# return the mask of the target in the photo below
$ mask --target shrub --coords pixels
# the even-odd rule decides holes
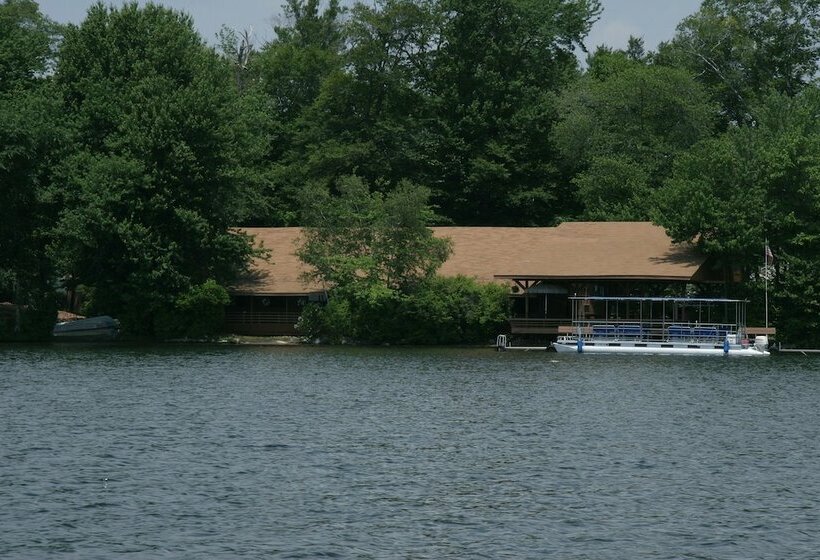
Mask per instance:
[[[46,340],[51,337],[57,314],[56,298],[54,293],[46,291],[28,298],[28,305],[23,305],[16,309],[9,309],[0,316],[0,340],[9,341],[35,341]]]
[[[224,307],[230,303],[230,297],[226,289],[210,278],[202,284],[194,286],[176,299],[173,305],[159,311],[154,315],[154,331],[156,336],[163,339],[178,338],[182,337],[199,339],[211,337],[219,333],[224,323]]]
[[[348,339],[371,344],[414,344],[421,345],[444,344],[469,344],[482,343],[492,339],[503,326],[507,318],[508,304],[508,290],[503,286],[479,283],[467,277],[435,277],[419,284],[412,292],[405,294],[379,286],[363,287],[356,292],[342,291],[331,293],[329,303],[325,306],[311,305],[305,309],[297,327],[303,336],[335,343]]]
[[[301,336],[313,340],[319,340],[333,344],[340,344],[346,337],[350,338],[352,331],[352,319],[349,302],[343,298],[335,298],[328,301],[326,305],[312,303],[305,306],[296,325],[296,330]]]
[[[482,284],[470,278],[460,276],[456,277],[436,277],[422,284],[416,292],[409,297],[404,313],[405,342],[415,344],[469,344],[482,343],[492,339],[503,326],[508,317],[508,291],[506,287],[494,284]]]

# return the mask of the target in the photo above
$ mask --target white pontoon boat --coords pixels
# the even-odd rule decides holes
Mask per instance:
[[[746,329],[746,301],[730,299],[609,297],[577,297],[570,297],[572,312],[572,333],[561,335],[553,345],[555,351],[564,353],[638,354],[768,356],[768,337],[758,335],[752,342],[748,339]]]

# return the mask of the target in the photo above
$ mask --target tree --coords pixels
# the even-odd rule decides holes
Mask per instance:
[[[292,209],[306,183],[330,188],[341,176],[356,174],[380,192],[390,192],[404,179],[424,185],[431,174],[429,168],[432,149],[424,143],[429,127],[425,122],[428,100],[423,88],[422,76],[433,27],[430,3],[411,0],[386,0],[371,7],[357,2],[348,13],[334,10],[334,3],[320,17],[314,4],[303,5],[291,27],[279,30],[281,36],[260,61],[286,78],[284,86],[273,87],[273,101],[282,111],[282,151],[274,157],[274,182],[286,209],[280,213],[290,221],[299,221]]]
[[[319,95],[324,79],[341,69],[340,54],[344,47],[344,35],[342,29],[342,18],[345,12],[337,0],[330,0],[325,10],[320,12],[320,0],[287,0],[284,9],[288,25],[275,27],[276,38],[265,46],[255,62],[262,81],[262,86],[271,98],[273,111],[286,122],[292,121],[314,102]]]
[[[217,35],[218,43],[218,50],[221,56],[233,69],[238,91],[242,92],[246,89],[251,60],[256,54],[252,28],[244,30],[240,33],[233,29],[223,25]]]
[[[84,23],[67,29],[55,78],[63,107],[73,122],[73,153],[62,161],[52,197],[61,210],[53,231],[52,253],[68,283],[88,286],[92,310],[117,315],[130,332],[152,334],[154,317],[196,286],[211,278],[224,286],[246,267],[252,254],[251,240],[229,229],[239,221],[244,195],[241,176],[249,154],[257,153],[256,138],[236,124],[242,117],[230,69],[205,45],[194,30],[189,16],[151,4],[142,8],[134,2],[115,9],[98,4],[90,8]]]
[[[693,240],[706,255],[712,256],[725,266],[740,267],[762,287],[757,273],[762,263],[763,243],[767,239],[777,259],[773,299],[779,339],[798,344],[811,344],[820,328],[820,228],[817,221],[820,209],[820,129],[814,116],[820,109],[820,89],[809,87],[793,98],[783,94],[774,94],[753,107],[758,119],[757,127],[733,127],[721,136],[700,143],[678,159],[672,176],[661,193],[656,218],[675,240]]]
[[[435,237],[426,224],[435,217],[427,205],[429,190],[404,182],[389,194],[374,193],[360,177],[348,176],[337,182],[338,197],[326,191],[314,192],[307,199],[312,226],[306,227],[299,257],[313,268],[311,275],[329,288],[329,300],[326,306],[309,306],[300,318],[299,330],[306,336],[340,342],[346,339],[381,344],[451,344],[484,342],[496,333],[506,319],[509,292],[505,286],[480,284],[469,278],[440,278],[435,273],[451,252],[449,240]]]
[[[276,203],[271,186],[270,154],[281,138],[275,138],[278,124],[277,116],[268,110],[268,98],[263,90],[257,61],[259,57],[252,28],[238,32],[224,25],[217,34],[218,44],[217,50],[223,65],[234,76],[237,107],[234,111],[234,127],[237,134],[253,140],[244,143],[245,153],[242,158],[248,163],[233,168],[234,179],[244,187],[233,202],[238,217],[235,225],[240,226],[270,225]]]
[[[341,179],[337,185],[339,195],[335,197],[326,189],[317,189],[306,195],[306,216],[310,225],[305,228],[303,241],[298,253],[301,259],[313,268],[312,277],[340,292],[353,292],[375,288],[405,292],[420,282],[431,277],[449,255],[449,241],[434,237],[427,225],[434,217],[427,204],[429,191],[406,181],[393,192],[386,195],[370,191],[369,186],[359,177],[349,176]]]
[[[484,284],[463,276],[451,277],[436,276],[420,285],[397,311],[397,331],[400,342],[408,344],[470,344],[485,343],[504,329],[509,316],[509,287],[499,284]]]
[[[253,90],[258,104],[266,113],[268,134],[272,140],[265,158],[268,168],[265,187],[256,210],[246,222],[252,225],[292,225],[299,222],[300,194],[304,184],[311,181],[313,165],[308,162],[308,158],[316,157],[326,150],[317,144],[315,131],[330,115],[322,113],[314,120],[308,114],[317,102],[327,82],[344,70],[342,55],[345,45],[343,21],[346,11],[337,0],[331,0],[323,11],[318,0],[288,0],[284,7],[287,24],[275,27],[276,38],[263,47],[250,61],[250,71],[254,77]]]
[[[430,179],[430,146],[425,144],[430,128],[429,93],[426,89],[426,78],[436,30],[432,3],[409,0],[386,0],[371,7],[359,2],[354,6],[344,28],[347,45],[343,58],[346,71],[334,74],[326,83],[316,103],[306,115],[304,133],[298,137],[299,143],[308,147],[311,178],[329,184],[339,176],[353,173],[365,179],[375,189],[385,192],[395,189],[404,179],[426,186]]]
[[[59,30],[58,26],[40,13],[37,4],[31,0],[3,0],[0,4],[0,92],[8,92],[14,90],[31,88],[50,66],[54,55],[56,37]]]
[[[326,307],[308,309],[299,329],[311,336],[328,336],[333,340],[348,338],[372,342],[386,341],[385,336],[400,337],[404,331],[398,320],[399,312],[411,292],[430,279],[450,253],[449,240],[436,238],[427,226],[433,214],[427,205],[429,190],[405,182],[387,196],[374,191],[359,177],[347,176],[337,182],[338,196],[331,195],[329,191],[319,188],[305,197],[310,226],[304,229],[302,244],[297,254],[312,270],[310,276],[326,285],[330,296]]]
[[[341,29],[343,42],[329,59],[339,64],[329,72],[307,72],[309,76],[321,76],[322,80],[309,82],[310,103],[299,103],[296,119],[283,126],[285,151],[273,158],[278,192],[287,202],[298,199],[297,193],[306,183],[329,187],[341,176],[354,174],[364,178],[373,189],[386,194],[406,180],[431,188],[433,201],[446,221],[467,224],[550,224],[560,211],[552,202],[560,201],[560,178],[553,164],[554,148],[549,141],[549,131],[554,119],[554,94],[573,76],[578,63],[573,53],[600,10],[596,0],[513,0],[477,2],[458,0],[382,0],[372,4],[355,3]],[[291,56],[296,70],[279,74],[288,76],[312,67]],[[284,40],[269,52],[286,52]],[[303,99],[291,92],[284,99]],[[312,52],[312,47],[295,51]]]
[[[59,28],[40,13],[35,3],[27,0],[5,0],[0,5],[0,205],[3,215],[0,225],[0,301],[11,301],[24,309],[19,321],[16,316],[4,333],[5,322],[0,323],[0,337],[39,338],[50,335],[56,313],[53,270],[46,256],[44,230],[49,223],[47,208],[42,204],[43,188],[49,181],[50,167],[61,146],[62,131],[60,114],[56,105],[51,99],[50,85],[45,76],[54,56],[53,46]]]
[[[751,108],[772,90],[791,96],[797,94],[816,77],[820,55],[820,0],[704,0],[699,11],[682,22],[674,39],[659,48],[659,63],[687,68],[707,87],[723,109],[725,123],[749,123],[756,120]]]
[[[669,175],[677,155],[711,134],[717,110],[709,101],[705,90],[684,70],[648,64],[639,59],[637,46],[633,45],[633,54],[599,48],[590,59],[588,73],[561,94],[559,119],[553,130],[553,138],[561,153],[564,168],[572,175],[584,220],[647,220],[651,214],[653,194]]]
[[[437,152],[443,171],[440,182],[434,185],[434,199],[443,214],[460,224],[497,225],[543,225],[551,223],[565,211],[561,179],[554,164],[556,152],[549,139],[555,116],[555,96],[575,76],[577,62],[574,54],[601,10],[597,0],[443,0],[438,4],[443,20],[439,49],[434,61],[431,88],[437,110]]]

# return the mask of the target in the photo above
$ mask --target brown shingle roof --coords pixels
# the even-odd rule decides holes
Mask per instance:
[[[451,238],[454,252],[438,273],[447,276],[464,275],[488,282],[510,279],[591,280],[611,279],[688,281],[696,276],[706,259],[687,244],[674,244],[662,228],[647,222],[567,222],[556,227],[538,228],[460,227],[433,227],[436,236]],[[323,291],[319,284],[306,285],[299,276],[307,269],[294,254],[300,232],[300,228],[245,228],[265,247],[272,250],[271,262],[256,261],[253,266],[254,276],[237,285],[232,292],[240,294],[292,295]]]
[[[485,279],[498,278],[542,279],[628,279],[689,280],[706,260],[687,245],[673,243],[662,228],[647,222],[567,222],[553,228],[437,228],[437,235],[452,237],[454,244],[453,256],[441,269],[442,275],[465,274]]]
[[[262,247],[271,251],[268,260],[256,259],[251,268],[251,275],[238,282],[230,291],[235,294],[278,295],[300,295],[324,291],[322,286],[304,282],[300,276],[308,269],[295,254],[299,241],[301,228],[241,228],[247,233],[253,236]]]

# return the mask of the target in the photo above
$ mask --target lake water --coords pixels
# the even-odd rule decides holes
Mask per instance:
[[[0,346],[0,558],[520,558],[599,559],[678,558],[820,558],[820,360],[809,357],[742,358],[562,356],[544,353],[498,353],[482,349],[369,349],[294,347],[173,346]]]

